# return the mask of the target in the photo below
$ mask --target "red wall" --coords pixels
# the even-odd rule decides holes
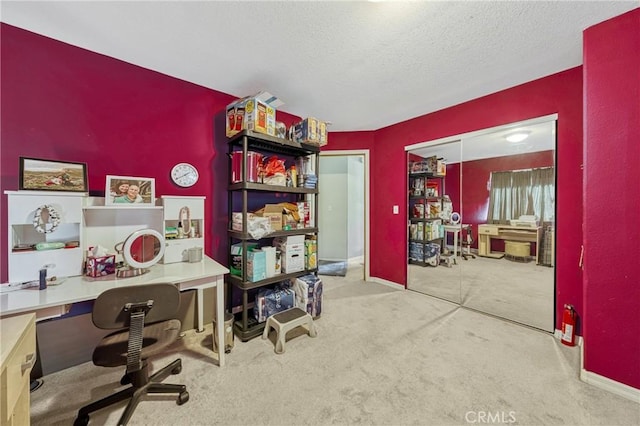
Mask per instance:
[[[1,192],[0,241],[7,241],[7,215],[5,190],[18,190],[19,156],[84,162],[88,165],[89,185],[92,195],[104,195],[106,174],[156,178],[156,195],[206,195],[206,253],[221,263],[227,264],[226,250],[227,208],[227,144],[224,131],[224,108],[236,97],[212,90],[69,45],[2,23],[0,28],[1,50],[1,101],[0,158]],[[169,177],[170,168],[178,162],[190,162],[200,170],[200,181],[191,188],[183,189],[172,184]],[[7,247],[4,242],[0,247],[0,280],[7,281]],[[293,122],[293,116],[279,112],[279,119],[288,123]]]
[[[640,389],[640,286],[637,264],[640,254],[640,119],[640,8],[635,10],[587,29],[584,33],[585,106],[584,195],[584,238],[584,272],[585,280],[584,303],[584,369]]]

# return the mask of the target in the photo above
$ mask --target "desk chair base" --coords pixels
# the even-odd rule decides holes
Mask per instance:
[[[142,397],[149,393],[178,393],[177,404],[181,405],[185,403],[189,400],[189,394],[186,389],[186,385],[159,383],[171,374],[179,374],[182,370],[182,366],[181,359],[177,359],[148,378],[148,366],[146,363],[142,370],[138,372],[127,380],[123,378],[122,382],[127,382],[133,383],[132,386],[83,407],[79,410],[78,415],[74,422],[74,426],[86,426],[89,422],[89,414],[98,410],[128,399],[130,399],[117,425],[126,425],[130,419],[135,409]],[[135,383],[140,381],[144,383]]]

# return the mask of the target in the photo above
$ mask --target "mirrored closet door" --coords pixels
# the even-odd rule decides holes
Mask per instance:
[[[433,144],[425,148],[407,152],[408,180],[408,261],[407,288],[412,290],[461,304],[461,269],[454,266],[459,261],[454,254],[454,234],[449,231],[452,213],[461,211],[459,163],[462,157],[460,140],[437,144]]]
[[[555,258],[554,248],[555,202],[555,170],[556,122],[554,116],[504,126],[419,145],[407,151],[409,196],[408,247],[409,258],[407,285],[408,289],[448,300],[463,306],[551,332],[554,330]],[[420,199],[421,182],[413,183],[411,171],[417,161],[426,161],[427,166],[433,159],[442,161],[447,173],[442,179],[438,238],[423,243],[424,261],[420,262],[420,250],[414,237],[420,237],[417,218],[424,209],[415,203],[424,202],[425,217],[434,214],[430,198]],[[440,248],[438,262],[429,259],[437,244]],[[431,234],[421,234],[432,236],[436,225],[431,223]]]

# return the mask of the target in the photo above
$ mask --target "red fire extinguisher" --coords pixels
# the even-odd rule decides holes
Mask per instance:
[[[564,306],[562,325],[562,331],[561,342],[568,346],[575,346],[575,339],[576,319],[577,315],[575,310],[572,305],[566,304]]]

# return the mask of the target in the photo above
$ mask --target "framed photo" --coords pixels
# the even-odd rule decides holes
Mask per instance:
[[[69,162],[64,162],[52,160],[20,157],[20,175],[19,190],[26,190],[51,191],[77,192],[88,192],[87,167],[85,163]]]
[[[126,206],[155,205],[155,178],[120,176],[107,175],[106,179],[105,198],[105,205]]]

